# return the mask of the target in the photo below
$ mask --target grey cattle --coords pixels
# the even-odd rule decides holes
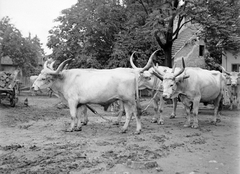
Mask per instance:
[[[154,65],[154,73],[158,78],[162,80],[163,92],[163,98],[172,98],[179,95],[183,104],[185,107],[187,114],[187,120],[184,126],[185,127],[193,126],[191,127],[195,128],[199,127],[198,126],[198,120],[197,115],[198,117],[199,103],[202,102],[214,102],[214,117],[212,122],[215,124],[221,120],[218,113],[219,104],[222,97],[225,81],[223,75],[218,71],[211,71],[199,68],[187,67],[186,69],[185,66],[184,59],[182,59],[183,68],[173,68],[172,72],[167,72],[163,73],[159,72]],[[194,118],[192,126],[191,121],[190,113],[191,105],[193,108],[193,114]]]
[[[155,113],[153,119],[152,117],[152,122],[156,122],[159,124],[164,124],[164,118],[162,114],[164,103],[164,101],[162,97],[162,81],[152,74],[153,68],[151,68],[151,64],[153,57],[158,50],[154,51],[156,52],[153,52],[148,61],[147,65],[143,68],[136,67],[134,63],[133,62],[133,56],[135,52],[131,55],[130,60],[131,65],[134,71],[138,72],[139,73],[138,80],[138,86],[139,90],[147,89],[154,90],[155,92],[153,96],[153,100],[154,109]],[[173,101],[173,111],[170,117],[171,118],[175,118],[176,114],[177,100],[177,98],[174,98]],[[169,71],[172,69],[165,66],[158,66],[157,69],[161,72]]]
[[[227,74],[226,75],[227,81],[228,81],[227,86],[228,84],[227,90],[230,102],[230,107],[231,111],[233,109],[233,105],[236,105],[238,110],[239,108],[240,110],[240,84],[238,83],[240,79],[240,73],[238,72],[230,72],[226,71],[222,66],[223,73]]]
[[[33,88],[36,90],[51,87],[54,91],[58,91],[68,103],[70,109],[70,113],[72,121],[70,126],[69,131],[77,130],[81,130],[82,126],[80,115],[78,112],[78,108],[83,106],[87,104],[99,104],[104,106],[108,105],[114,101],[119,100],[123,102],[125,113],[126,111],[126,120],[121,132],[126,132],[129,124],[132,113],[135,116],[137,125],[136,128],[136,133],[140,133],[141,129],[141,125],[140,118],[137,114],[136,109],[136,102],[135,97],[138,91],[136,77],[134,73],[126,71],[127,70],[119,68],[113,69],[94,70],[84,69],[77,69],[63,70],[64,65],[71,59],[68,59],[60,64],[56,71],[54,71],[46,66],[47,63],[44,64],[44,68],[41,72],[38,77],[33,84]],[[75,130],[76,123],[77,119],[77,126]]]

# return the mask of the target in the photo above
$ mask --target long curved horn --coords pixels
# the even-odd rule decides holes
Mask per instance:
[[[49,66],[50,69],[54,70],[53,67],[53,66],[55,62],[54,60]]]
[[[174,65],[172,69],[172,73],[174,73],[176,66],[175,62]]]
[[[182,59],[182,64],[183,68],[173,77],[175,78],[184,72],[185,68],[185,64],[183,56]]]
[[[159,72],[157,68],[152,61],[152,66],[154,70],[153,73],[153,74],[161,80],[163,81],[163,77],[160,72]]]
[[[64,66],[68,61],[73,60],[69,58],[70,59],[68,59],[64,61],[60,64],[55,72],[56,74],[60,73],[60,70],[61,72]]]
[[[163,81],[163,77],[154,69],[153,74],[162,81]]]
[[[133,62],[133,55],[137,52],[135,51],[134,51],[131,56],[130,59],[130,63],[133,69],[137,69],[137,68]]]
[[[47,65],[48,63],[48,61],[45,61],[43,67],[44,69],[48,69]]]
[[[225,70],[225,68],[221,66],[222,71],[226,73],[226,74],[230,76],[231,74]]]
[[[158,49],[152,53],[147,63],[143,69],[142,67],[142,71],[141,69],[140,73],[144,72],[144,71],[149,69],[152,65],[153,60],[152,62],[153,56],[156,55],[154,54],[160,50],[161,49]]]

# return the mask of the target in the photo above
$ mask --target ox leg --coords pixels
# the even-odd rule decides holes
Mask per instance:
[[[219,113],[219,106],[222,96],[221,98],[221,94],[214,102],[214,116],[212,122],[214,125],[215,125],[220,122],[221,122],[220,116]]]
[[[240,107],[240,94],[238,92],[237,101],[237,108],[239,111]]]
[[[77,108],[77,126],[75,130],[77,131],[81,131],[82,129],[82,125],[87,125],[88,121],[87,112],[87,107],[84,105],[83,105]],[[83,120],[81,119],[82,117],[80,116],[83,116]]]
[[[170,116],[170,119],[172,119],[176,117],[176,113],[177,103],[178,98],[174,98],[172,99],[173,103],[173,111]]]
[[[120,109],[119,109],[117,121],[112,124],[116,125],[119,125],[121,121],[123,115],[124,109],[123,102],[119,100],[119,103]]]
[[[158,121],[157,123],[160,125],[163,125],[164,123],[164,117],[162,113],[163,111],[164,102],[162,96],[161,94],[161,96],[158,100],[157,102],[156,100],[156,103],[157,105],[159,100],[159,104],[157,108],[158,109],[156,115],[158,112],[159,116]]]
[[[233,110],[233,101],[230,97],[230,105],[229,109],[232,110]]]
[[[135,134],[140,134],[141,130],[141,126],[140,115],[138,115],[138,111],[136,106],[134,103],[131,107],[131,109],[136,120],[136,130]]]
[[[193,101],[193,111],[192,109],[193,115],[193,121],[192,128],[198,128],[198,120],[197,116],[198,118],[199,105],[201,97],[202,96],[197,96],[199,97],[195,97]]]
[[[130,107],[129,103],[125,103],[124,101],[124,105],[123,103],[126,114],[126,116],[125,123],[121,130],[121,133],[126,133],[128,127],[131,119],[132,115],[131,107]]]
[[[76,120],[77,112],[77,104],[76,103],[72,101],[68,101],[70,111],[71,119],[71,124],[69,129],[67,129],[67,131],[72,132],[74,129]]]
[[[88,119],[87,112],[87,108],[84,104],[81,108],[81,115],[83,115],[83,119],[80,119],[79,117],[78,122],[80,121],[83,125],[87,125],[89,120]]]
[[[133,113],[134,115],[135,116],[137,125],[135,134],[139,134],[141,130],[141,127],[140,116],[137,116],[137,113],[136,104],[131,104],[128,102],[129,103],[124,103],[124,107],[126,114],[126,120],[124,126],[122,128],[121,133],[125,133],[126,132],[130,122],[132,115]]]
[[[189,106],[184,105],[187,116],[187,120],[184,125],[184,127],[190,127],[191,125],[191,110]]]
[[[162,106],[161,107],[162,103],[161,104],[162,100],[162,96],[159,100],[159,98],[154,98],[153,100],[153,104],[154,112],[155,112],[153,117],[151,121],[153,123],[157,123],[158,120],[160,115],[159,116],[158,111],[162,112],[160,111]]]

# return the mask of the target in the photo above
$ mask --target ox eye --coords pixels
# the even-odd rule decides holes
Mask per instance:
[[[170,87],[173,87],[173,84],[171,84]]]
[[[43,81],[47,80],[45,79],[47,78],[42,78]]]

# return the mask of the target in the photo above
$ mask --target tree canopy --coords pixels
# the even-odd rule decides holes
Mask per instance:
[[[129,66],[129,56],[134,51],[138,52],[136,61],[136,65],[143,66],[152,52],[157,49],[161,49],[158,55],[161,59],[157,60],[167,66],[172,67],[172,44],[178,38],[179,32],[186,23],[199,23],[202,27],[202,31],[201,35],[204,39],[211,54],[210,55],[216,63],[220,63],[222,50],[230,49],[238,51],[239,46],[237,38],[240,30],[239,19],[239,12],[240,6],[238,0],[190,0],[186,1],[176,0],[125,0],[121,1],[115,0],[80,0],[74,5],[68,9],[63,10],[61,15],[55,20],[59,24],[49,31],[50,35],[49,37],[48,46],[53,49],[53,57],[58,60],[61,61],[67,58],[74,58],[78,61],[72,66],[79,67],[107,68],[118,67],[125,67]]]
[[[206,57],[206,61],[210,69],[215,69],[217,64],[221,64],[221,58],[225,51],[230,51],[234,54],[240,52],[240,2],[237,0],[213,0],[209,1],[198,1],[194,2],[194,6],[192,8],[190,13],[195,22],[200,23],[203,29],[200,35],[204,40],[210,53],[209,57]]]
[[[24,74],[28,75],[34,73],[35,70],[38,65],[38,62],[39,58],[43,57],[44,54],[42,49],[41,46],[39,38],[36,36],[32,38],[30,34],[29,33],[29,37],[25,38],[24,38],[19,30],[12,24],[11,25],[10,19],[9,17],[5,17],[1,19],[0,24],[0,28],[1,46],[1,53],[0,58],[5,56],[9,56],[13,61],[13,63],[21,68],[22,68]]]

